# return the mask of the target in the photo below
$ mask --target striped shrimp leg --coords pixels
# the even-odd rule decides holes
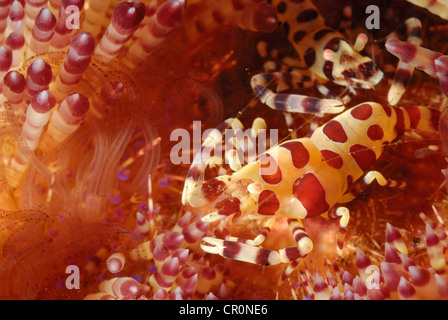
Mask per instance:
[[[400,182],[390,179],[385,178],[382,174],[377,171],[369,171],[369,173],[365,175],[362,179],[347,192],[340,201],[342,203],[346,203],[351,201],[363,193],[367,188],[373,181],[377,181],[379,185],[394,188],[402,188],[406,186],[405,182]]]
[[[397,104],[401,98],[404,93],[409,82],[411,78],[415,67],[412,65],[400,60],[397,65],[396,70],[394,75],[394,79],[393,83],[390,88],[388,94],[388,100],[389,104],[393,106]],[[408,42],[413,44],[416,46],[420,46],[422,43],[421,34],[422,26],[420,20],[416,18],[410,18],[405,21],[403,25],[397,28],[397,30],[388,36],[388,39],[402,39],[403,41],[406,36]]]
[[[385,178],[380,172],[374,170],[370,171],[359,181],[342,196],[339,203],[345,203],[349,202],[353,200],[358,196],[365,191],[370,184],[375,181],[381,186],[385,187],[383,186],[394,188],[401,188],[405,187],[406,183],[401,183],[394,180]],[[350,215],[349,211],[346,207],[338,207],[329,214],[329,217],[334,218],[340,218],[340,225],[337,242],[337,248],[339,255],[342,255],[342,252],[345,239],[346,229],[349,221]]]
[[[341,101],[333,99],[321,99],[304,95],[281,93],[275,93],[267,87],[272,83],[276,84],[278,88],[279,86],[288,87],[298,87],[298,84],[303,83],[304,77],[300,74],[296,72],[285,73],[277,72],[272,73],[263,73],[253,76],[251,80],[251,85],[254,92],[260,100],[263,103],[275,110],[286,112],[311,113],[339,113],[343,111],[344,107]]]
[[[386,43],[386,49],[391,53],[396,56],[404,62],[416,67],[416,69],[421,70],[432,76],[437,77],[439,80],[442,92],[448,97],[448,56],[432,50],[418,46],[410,42],[401,41],[396,39],[389,39]]]
[[[306,256],[313,248],[313,243],[305,231],[301,222],[297,220],[289,219],[288,222],[290,230],[298,246],[293,247],[283,248],[277,251],[266,249],[257,245],[264,241],[266,234],[266,226],[261,234],[253,240],[249,240],[236,238],[229,238],[225,240],[212,237],[206,237],[202,239],[201,248],[206,252],[214,254],[218,254],[225,258],[261,265],[276,265],[282,263],[290,263]]]

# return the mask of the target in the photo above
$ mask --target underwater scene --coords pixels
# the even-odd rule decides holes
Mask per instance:
[[[448,1],[402,0],[389,1],[303,0],[0,0],[0,299],[19,300],[431,300],[448,299],[448,225],[447,155],[448,151]]]

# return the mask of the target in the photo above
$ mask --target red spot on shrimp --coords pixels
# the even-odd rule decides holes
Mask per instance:
[[[304,168],[308,163],[309,161],[310,156],[308,151],[304,145],[300,142],[287,142],[283,144],[280,146],[290,151],[291,155],[292,162],[295,168],[300,169]]]
[[[350,147],[350,154],[356,162],[360,169],[364,171],[368,169],[370,165],[374,163],[376,160],[376,155],[374,151],[367,147],[362,145],[356,144]]]
[[[337,153],[330,150],[321,150],[322,155],[329,166],[334,167],[332,168],[338,169],[342,168],[343,164],[343,160],[341,156]]]
[[[296,44],[298,44],[306,35],[308,33],[302,30],[298,30],[300,31],[295,32],[293,36],[293,39]]]
[[[414,129],[417,127],[421,117],[421,113],[418,107],[408,107],[410,108],[406,108],[406,110],[409,116],[411,124],[411,128]]]
[[[307,211],[307,217],[321,214],[329,210],[329,205],[326,201],[326,194],[325,190],[316,176],[312,173],[306,173],[303,177],[296,180],[293,186],[293,195],[300,201],[303,206]]]
[[[384,105],[381,105],[385,112],[388,117],[391,117],[392,113],[392,108],[388,106]]]
[[[277,11],[279,14],[283,14],[286,11],[287,7],[286,3],[282,1],[283,2],[280,2],[277,6]]]
[[[337,120],[333,120],[329,122],[323,127],[323,132],[328,138],[329,139],[333,141],[333,142],[344,143],[348,140],[348,138],[343,127],[340,122],[336,121]]]
[[[372,114],[372,109],[371,105],[367,104],[364,104],[360,105],[351,110],[350,113],[352,116],[354,118],[358,120],[364,120],[362,121],[369,119]]]
[[[236,198],[229,197],[217,203],[216,208],[219,209],[218,214],[221,215],[229,216],[233,214],[240,214],[240,200]]]
[[[395,111],[397,116],[397,120],[395,125],[394,128],[396,129],[397,135],[398,136],[400,136],[404,134],[405,130],[405,124],[404,119],[403,110],[399,108],[396,108]]]
[[[260,160],[260,175],[263,180],[267,183],[272,185],[274,184],[278,184],[282,179],[282,173],[278,164],[274,157],[269,154],[265,154],[265,155],[260,157],[259,162]]]
[[[299,13],[299,14],[296,19],[298,23],[306,23],[311,21],[317,18],[319,15],[316,10],[312,9],[308,9]]]
[[[332,33],[336,32],[332,29],[328,28],[323,28],[316,32],[313,37],[314,40],[317,41],[321,40],[323,37],[329,33]]]
[[[263,190],[265,191],[261,192],[258,198],[258,213],[264,215],[274,215],[276,211],[278,211],[280,204],[278,199],[273,191],[267,190]]]
[[[367,135],[372,141],[380,140],[384,137],[384,133],[382,128],[378,125],[375,124],[370,126],[367,131]]]
[[[315,64],[316,58],[316,51],[312,48],[308,48],[310,49],[307,49],[304,55],[304,59],[307,66],[310,67]]]
[[[217,179],[211,179],[203,184],[202,187],[202,191],[205,197],[210,200],[218,196],[223,192],[225,187],[225,183],[224,182]]]

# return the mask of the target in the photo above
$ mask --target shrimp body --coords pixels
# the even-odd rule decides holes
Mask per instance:
[[[234,238],[220,239],[209,237],[204,238],[202,247],[205,251],[219,254],[225,257],[260,264],[275,264],[283,262],[290,262],[309,253],[312,249],[312,243],[302,226],[300,220],[319,215],[326,217],[335,205],[354,199],[351,189],[356,181],[367,185],[376,179],[382,186],[390,184],[378,171],[368,171],[382,153],[384,146],[401,136],[408,129],[416,129],[424,131],[437,131],[439,111],[423,107],[394,108],[373,102],[366,102],[346,111],[315,130],[311,136],[286,141],[269,149],[252,162],[230,175],[223,175],[198,185],[187,198],[203,197],[200,202],[195,199],[189,203],[214,203],[215,211],[203,217],[204,221],[211,222],[231,217],[248,217],[252,219],[266,218],[265,232],[252,240]],[[287,217],[297,247],[286,248],[278,251],[267,250],[259,246],[274,223],[270,217]],[[341,229],[346,227],[349,216],[348,211],[341,206],[342,210],[336,209],[337,216],[341,216]]]
[[[288,33],[288,39],[311,72],[321,81],[332,81],[338,85],[347,86],[351,86],[369,89],[376,85],[382,78],[383,74],[374,64],[369,56],[362,56],[359,52],[367,41],[366,35],[362,35],[361,40],[352,47],[341,33],[327,26],[324,19],[310,0],[302,1],[287,1],[275,0],[271,2],[277,8],[278,18],[283,24]],[[325,50],[328,50],[334,54],[328,55],[324,54]]]

